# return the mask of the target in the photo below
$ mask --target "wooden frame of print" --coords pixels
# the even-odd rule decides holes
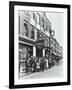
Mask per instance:
[[[51,4],[41,3],[36,3],[22,2],[16,2],[10,1],[9,4],[9,86],[10,90],[12,88],[25,88],[34,87],[38,87],[53,86],[68,85],[70,85],[70,5],[55,4]],[[15,19],[14,15],[15,11],[14,13],[14,7],[17,6],[24,6],[39,7],[44,7],[49,8],[47,7],[54,8],[58,8],[59,10],[59,8],[63,9],[67,9],[67,52],[68,50],[67,55],[67,81],[58,82],[46,83],[48,82],[44,83],[40,83],[28,84],[15,84],[15,81],[14,72],[15,74],[14,69],[14,59],[15,61],[14,56],[14,48],[15,50],[14,43],[15,39],[14,34],[14,30],[15,32],[14,27],[15,24],[14,19]]]

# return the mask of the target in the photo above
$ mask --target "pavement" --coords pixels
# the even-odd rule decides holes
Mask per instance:
[[[19,78],[23,79],[27,79],[40,78],[50,78],[54,77],[52,78],[57,77],[62,77],[63,75],[63,63],[62,62],[58,65],[56,65],[52,67],[51,68],[46,70],[42,72],[41,71],[39,72],[29,73],[25,75],[23,75]]]

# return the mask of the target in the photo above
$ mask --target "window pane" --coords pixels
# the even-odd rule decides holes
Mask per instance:
[[[42,33],[40,33],[40,38],[44,38],[44,34]]]
[[[33,12],[31,12],[31,18],[35,20],[35,13]]]
[[[44,19],[42,17],[41,22],[42,27],[44,27]]]
[[[38,13],[37,15],[37,22],[39,23],[40,18],[39,20],[40,17]]]
[[[40,33],[41,32],[37,31],[37,39],[40,39]]]
[[[27,11],[24,11],[28,16],[29,12]]]
[[[31,25],[31,39],[34,39],[34,32],[35,28]]]
[[[28,36],[28,24],[26,23],[24,23],[25,31],[25,36],[29,37]]]
[[[48,28],[48,26],[46,22],[45,21],[44,28],[45,26],[45,30],[49,29]]]
[[[33,12],[33,18],[35,21],[35,14]]]

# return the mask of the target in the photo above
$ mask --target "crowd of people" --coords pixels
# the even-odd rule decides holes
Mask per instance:
[[[43,72],[45,70],[49,68],[49,62],[48,58],[44,57],[38,57],[40,58],[36,57],[30,56],[32,57],[27,58],[25,63],[26,67],[26,73],[29,72],[37,72],[42,71]]]

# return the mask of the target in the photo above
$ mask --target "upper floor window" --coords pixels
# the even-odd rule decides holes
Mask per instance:
[[[34,39],[34,35],[35,37],[34,33],[35,29],[34,26],[31,25],[31,39]]]
[[[44,27],[44,19],[42,17],[42,27]]]
[[[45,36],[43,33],[38,30],[37,31],[37,39],[44,38]]]
[[[31,18],[35,20],[35,13],[33,12],[31,12]]]
[[[37,31],[37,39],[40,39],[40,31]]]
[[[33,18],[35,21],[35,14],[33,12]]]
[[[37,23],[41,24],[40,23],[40,16],[37,12]]]
[[[24,11],[28,16],[29,12],[27,11]]]
[[[50,34],[52,33],[51,28],[52,27],[48,26],[48,30]]]
[[[44,34],[42,33],[40,33],[40,38],[44,38]]]
[[[24,24],[25,32],[24,30],[25,34],[24,32],[25,36],[29,37],[28,36],[28,25],[29,24],[25,23]]]
[[[48,26],[46,22],[44,24],[45,30],[49,29],[48,28]]]

